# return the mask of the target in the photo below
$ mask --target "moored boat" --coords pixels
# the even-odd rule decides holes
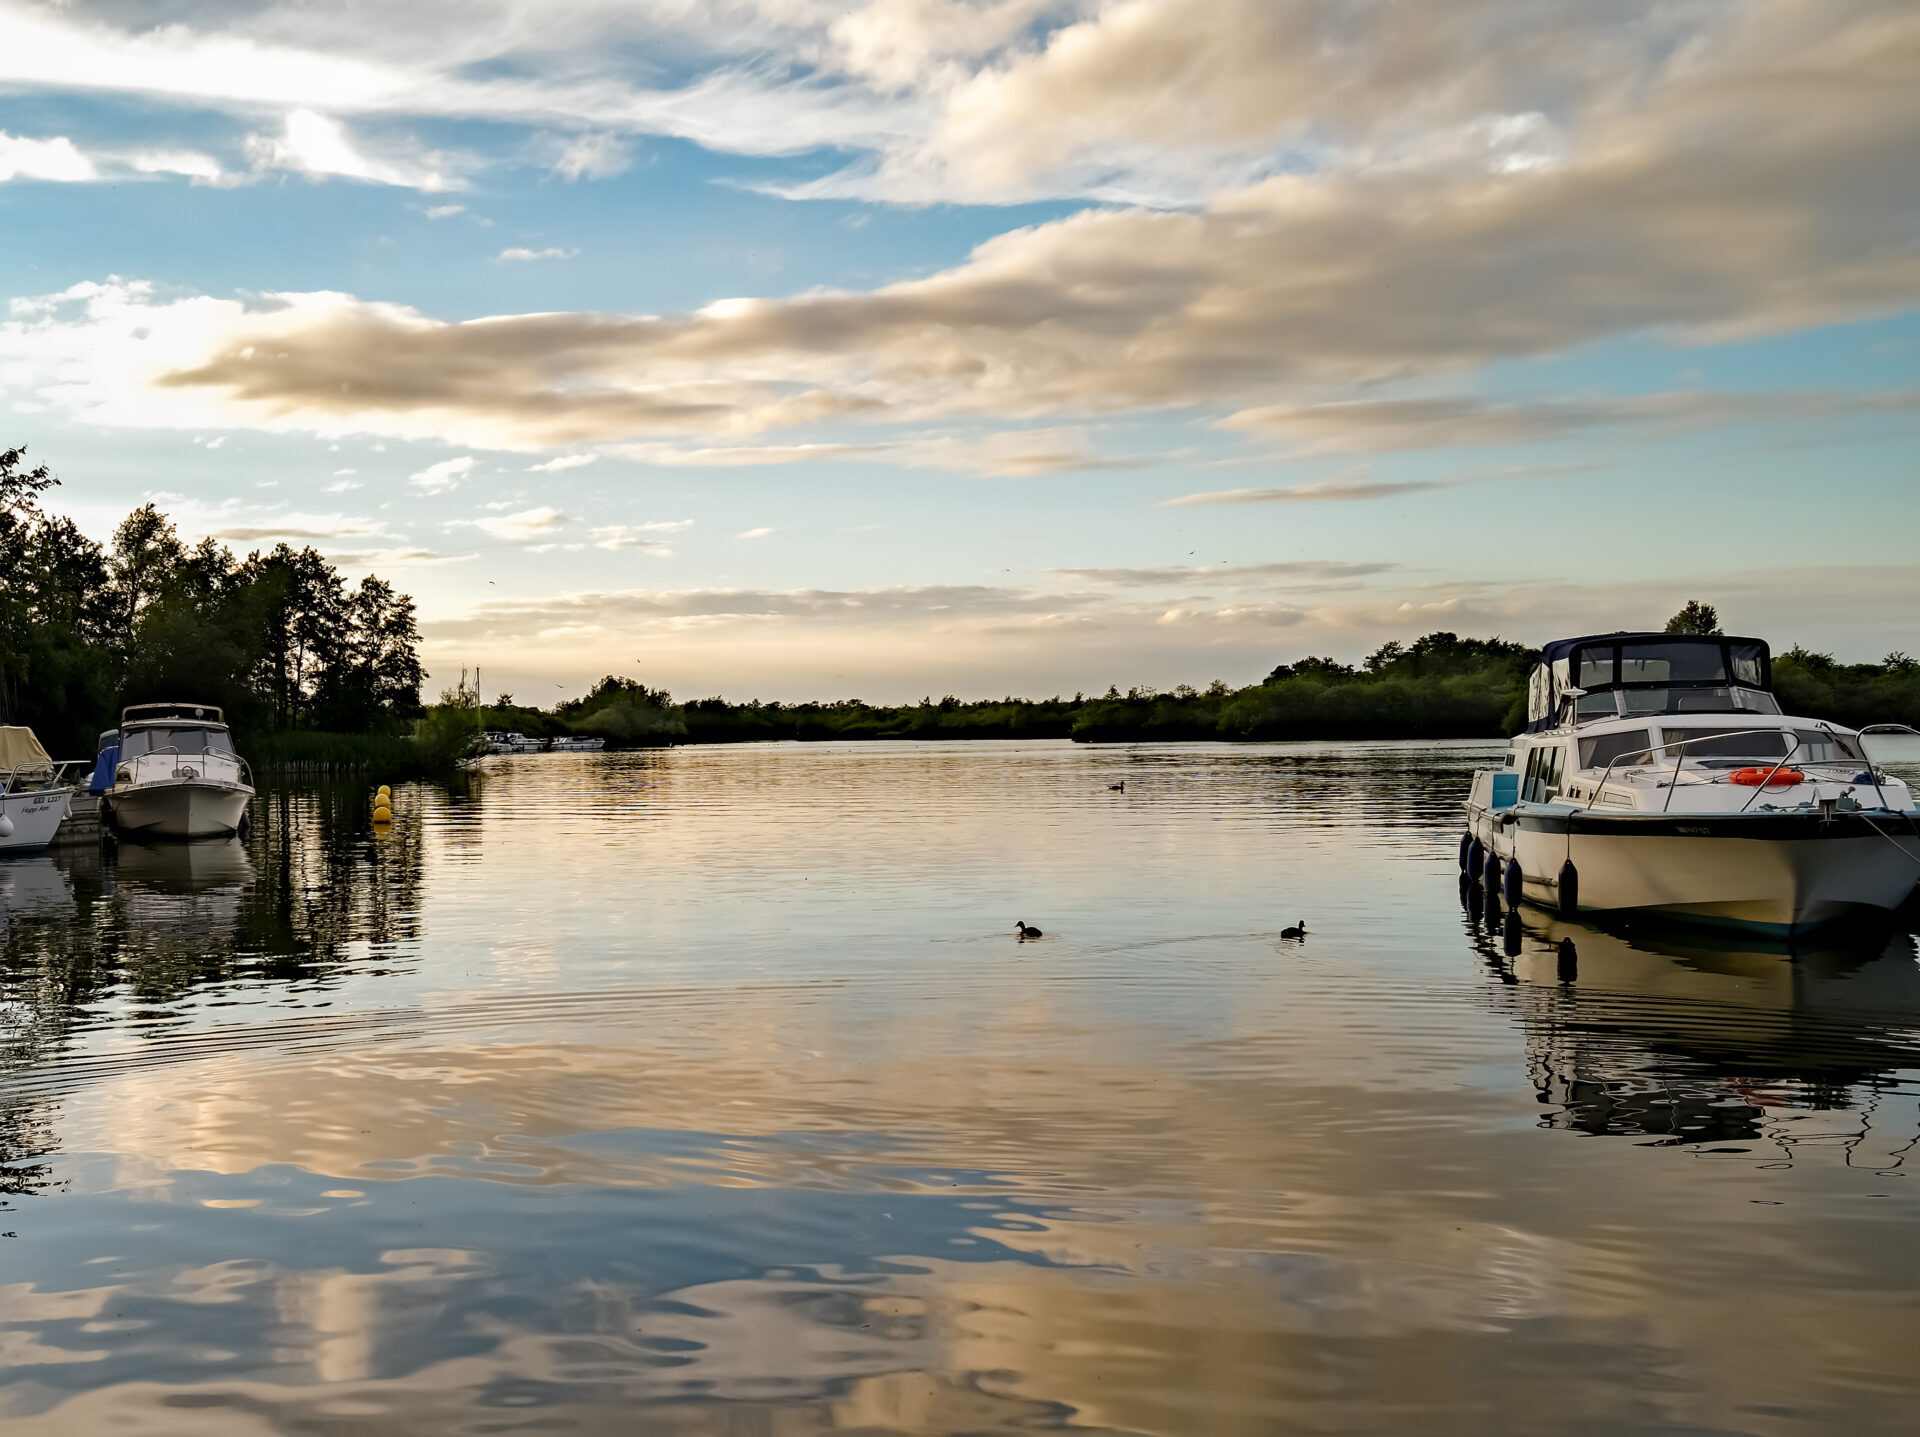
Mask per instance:
[[[166,703],[130,706],[123,711],[120,728],[102,735],[102,756],[110,755],[112,781],[103,794],[104,811],[114,827],[124,832],[171,838],[202,838],[244,833],[248,806],[255,792],[246,763],[234,750],[222,710],[210,705]]]
[[[551,751],[558,752],[599,752],[605,749],[605,740],[598,737],[565,736],[553,738],[550,745]]]
[[[1908,785],[1874,765],[1863,745],[1862,731],[1784,714],[1773,692],[1768,646],[1756,639],[1618,632],[1558,641],[1545,647],[1529,681],[1527,728],[1511,742],[1504,767],[1475,774],[1460,851],[1462,869],[1510,906],[1524,900],[1573,916],[1580,913],[1644,914],[1789,937],[1841,919],[1897,909],[1920,878],[1920,816]]]
[[[52,760],[30,728],[0,725],[0,853],[27,853],[46,848],[70,810],[72,786],[64,780],[66,766]]]

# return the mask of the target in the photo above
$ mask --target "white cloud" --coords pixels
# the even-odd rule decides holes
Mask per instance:
[[[466,206],[459,204],[445,204],[426,207],[424,213],[428,219],[441,219],[453,217],[465,213]]]
[[[544,462],[528,466],[527,472],[559,472],[587,466],[595,462],[599,456],[594,453],[559,456]]]
[[[776,532],[775,528],[762,526],[741,532],[737,537],[744,539],[756,539],[770,536]]]
[[[38,139],[14,136],[0,131],[0,183],[20,179],[65,182],[83,182],[97,179],[98,172],[92,160],[67,138]]]
[[[589,132],[558,140],[553,147],[554,153],[549,163],[552,170],[569,181],[606,179],[622,173],[632,165],[632,146],[629,140],[619,135],[605,132]]]
[[[136,172],[148,174],[167,174],[183,176],[198,184],[225,186],[236,182],[242,177],[230,176],[216,158],[196,151],[170,149],[133,152],[124,156],[124,163]]]
[[[616,525],[597,527],[590,532],[595,547],[608,550],[635,549],[639,548],[650,549],[660,556],[670,556],[672,552],[658,540],[645,537],[648,532],[672,531],[686,526],[682,524],[645,524],[641,525]]]
[[[437,462],[410,476],[409,483],[430,493],[437,493],[454,487],[471,474],[477,462],[472,456],[462,456]]]
[[[568,516],[553,507],[537,507],[517,512],[457,522],[480,530],[496,538],[513,542],[532,544],[548,536],[569,522]]]
[[[520,247],[509,247],[500,252],[497,257],[501,260],[522,262],[552,259],[564,259],[576,257],[579,253],[578,248],[554,247],[535,249]]]
[[[256,168],[286,170],[312,177],[339,177],[430,192],[461,188],[464,182],[450,157],[437,153],[370,155],[362,151],[339,119],[304,107],[287,113],[280,136],[253,135],[248,138],[247,150]]]
[[[355,491],[362,487],[359,482],[351,479],[340,479],[329,485],[325,486],[324,492],[333,493],[341,493]]]

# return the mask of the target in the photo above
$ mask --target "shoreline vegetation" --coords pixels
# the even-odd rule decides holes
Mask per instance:
[[[682,702],[635,679],[608,675],[585,696],[544,709],[516,704],[508,693],[487,704],[465,676],[424,706],[414,601],[371,574],[352,588],[317,551],[282,544],[238,558],[210,538],[188,548],[153,503],[137,508],[102,546],[38,504],[56,480],[17,449],[0,451],[0,721],[30,725],[59,756],[85,757],[125,703],[189,698],[221,705],[255,768],[298,772],[370,769],[393,778],[450,770],[475,751],[482,730],[506,729],[537,737],[599,736],[612,748],[749,741],[1067,739],[1082,742],[1501,738],[1521,725],[1532,646],[1440,632],[1382,646],[1357,666],[1313,655],[1280,665],[1253,685],[1130,689],[1044,699],[928,697],[913,705],[874,705],[858,699],[795,703],[701,699]],[[1920,725],[1920,661],[1895,652],[1878,664],[1847,664],[1796,646],[1775,658],[1775,685],[1788,711],[1856,726],[1880,720]],[[1670,632],[1719,633],[1715,611],[1691,602],[1666,625]]]

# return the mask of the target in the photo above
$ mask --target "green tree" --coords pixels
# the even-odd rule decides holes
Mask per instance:
[[[1665,624],[1665,632],[1671,634],[1710,636],[1718,636],[1722,633],[1716,608],[1691,599]]]

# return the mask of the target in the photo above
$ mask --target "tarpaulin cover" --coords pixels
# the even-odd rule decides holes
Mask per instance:
[[[16,726],[0,726],[0,776],[9,773],[22,765],[52,765],[50,757],[30,728]]]

